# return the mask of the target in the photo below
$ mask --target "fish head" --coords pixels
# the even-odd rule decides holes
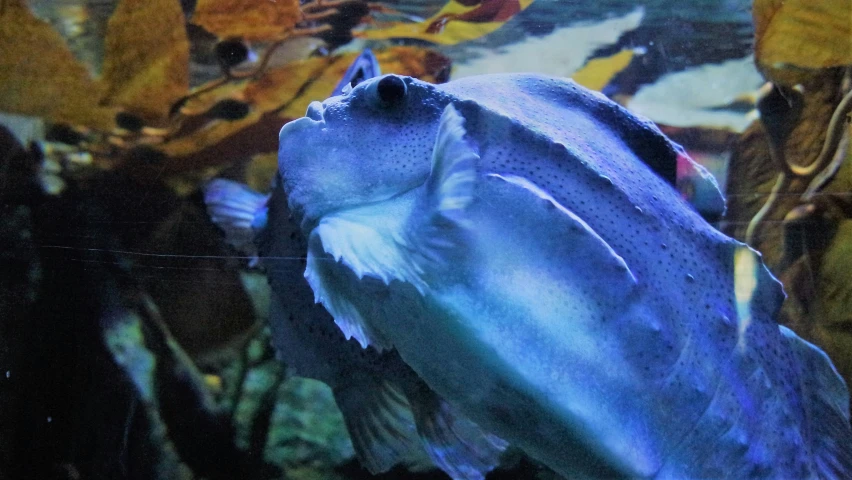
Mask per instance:
[[[311,102],[304,117],[286,124],[279,134],[279,169],[294,213],[307,225],[332,211],[386,200],[423,184],[430,173],[430,160],[442,110],[451,99],[433,85],[408,77],[393,75],[384,75],[363,82],[342,95],[332,97],[322,102]]]

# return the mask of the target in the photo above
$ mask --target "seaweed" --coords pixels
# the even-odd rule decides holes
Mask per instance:
[[[848,14],[852,5],[848,1],[818,2],[761,0],[754,3],[753,11],[756,29],[755,62],[769,82],[762,90],[758,105],[762,117],[746,130],[735,147],[728,175],[728,210],[726,232],[747,242],[761,251],[767,264],[784,283],[788,298],[782,309],[780,321],[825,350],[832,359],[847,383],[852,382],[852,327],[848,313],[852,296],[852,286],[843,272],[848,271],[848,257],[843,256],[849,242],[849,223],[852,216],[849,136],[852,107],[852,58],[848,46],[852,32]]]

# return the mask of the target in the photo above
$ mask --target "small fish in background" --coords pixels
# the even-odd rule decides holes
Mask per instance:
[[[476,75],[437,86],[394,74],[368,80],[345,95],[310,104],[304,118],[289,123],[280,131],[279,169],[290,206],[309,240],[305,278],[342,331],[367,346],[394,350],[437,393],[466,416],[566,477],[745,478],[849,478],[852,474],[849,392],[826,354],[775,321],[785,293],[755,251],[712,228],[675,188],[678,162],[689,164],[691,181],[700,183],[706,205],[725,205],[715,180],[654,126],[607,99],[568,80],[530,74]]]
[[[288,209],[286,195],[277,182],[271,194],[263,195],[240,183],[224,179],[214,179],[204,188],[204,198],[212,221],[223,230],[228,243],[252,258],[250,264],[264,267],[272,290],[269,315],[273,341],[279,359],[297,375],[322,381],[332,389],[335,400],[342,413],[358,458],[371,473],[385,472],[396,465],[404,465],[413,470],[435,465],[454,479],[463,480],[483,479],[486,473],[496,467],[508,443],[497,437],[485,432],[437,395],[401,360],[396,352],[362,348],[356,341],[347,339],[324,308],[315,303],[313,293],[304,277],[306,241]],[[339,93],[379,73],[377,60],[369,50],[365,50],[352,65],[334,91]]]

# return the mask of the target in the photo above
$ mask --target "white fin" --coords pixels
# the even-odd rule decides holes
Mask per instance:
[[[815,346],[802,339],[786,327],[778,326],[795,356],[794,364],[800,367],[800,378],[809,379],[800,383],[803,407],[807,410],[806,417],[809,423],[806,427],[810,435],[813,450],[814,468],[818,478],[852,478],[852,431],[849,426],[850,419],[849,412],[850,401],[849,392],[842,378],[836,370],[827,355]]]
[[[429,464],[429,460],[419,442],[412,415],[407,402],[401,393],[388,382],[379,383],[370,379],[358,379],[348,387],[334,390],[335,400],[342,413],[356,453],[359,459],[366,469],[375,474],[384,472],[399,464],[419,468]]]
[[[488,472],[492,470],[499,464],[500,456],[509,444],[504,440],[483,430],[473,422],[460,414],[449,404],[428,388],[422,388],[414,395],[409,395],[409,400],[419,434],[433,463],[455,480],[482,480]]]
[[[408,231],[409,235],[408,243],[419,260],[419,271],[440,267],[452,262],[450,256],[459,245],[460,237],[468,226],[465,211],[472,201],[476,179],[476,167],[479,157],[477,153],[465,140],[464,120],[453,106],[449,103],[441,116],[439,128],[433,152],[431,173],[427,180],[425,196],[416,215],[412,216]]]
[[[318,228],[310,237],[305,276],[315,295],[315,301],[322,304],[330,314],[347,339],[355,338],[363,348],[371,346],[381,351],[392,346],[369,327],[362,315],[349,299],[356,298],[363,294],[359,286],[366,281],[363,276],[358,276],[352,268],[352,264],[360,265],[358,255],[353,255],[351,250],[344,250],[346,256],[337,257],[324,251],[325,248],[339,253],[341,248],[354,248],[362,244],[356,241],[354,245],[347,242],[353,239],[345,235],[346,229],[341,232],[334,230],[322,232]]]
[[[395,280],[415,284],[418,288],[425,287],[419,277],[421,272],[408,259],[409,252],[405,245],[401,231],[409,210],[404,204],[411,204],[403,200],[391,200],[383,205],[376,205],[342,212],[326,216],[311,234],[316,235],[322,240],[322,247],[324,251],[349,268],[359,280],[365,277],[372,277],[380,280],[386,285]]]
[[[475,166],[480,157],[464,139],[465,133],[464,120],[453,106],[449,103],[442,114],[433,153],[431,174],[426,183],[427,193],[434,214],[451,221],[457,221],[463,218],[464,211],[472,200],[474,183],[476,178]]]
[[[428,287],[424,277],[425,270],[448,263],[448,253],[457,246],[459,233],[464,230],[464,210],[472,201],[477,155],[464,140],[463,119],[450,104],[442,115],[432,159],[432,171],[425,185],[425,192],[419,189],[379,203],[333,213],[324,217],[311,234],[305,276],[315,293],[316,299],[326,307],[348,339],[353,336],[365,347],[370,344],[380,350],[391,346],[365,323],[363,315],[348,299],[360,298],[369,279],[376,279],[386,286],[395,281],[411,284],[424,296]]]
[[[257,262],[257,250],[254,244],[255,235],[266,225],[266,206],[269,196],[258,193],[241,183],[220,178],[216,178],[207,183],[203,189],[204,199],[211,221],[223,231],[227,242],[239,251],[251,257],[250,265],[254,266]]]

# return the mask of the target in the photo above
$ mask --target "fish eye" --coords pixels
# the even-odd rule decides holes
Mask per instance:
[[[407,89],[407,87],[403,79],[395,75],[388,75],[381,79],[376,86],[376,91],[381,103],[385,106],[392,106],[400,103],[405,96]]]

